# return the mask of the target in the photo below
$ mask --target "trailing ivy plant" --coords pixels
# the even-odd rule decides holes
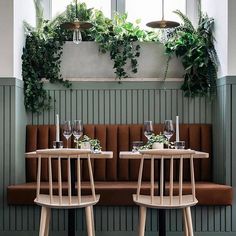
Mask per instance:
[[[50,107],[51,97],[49,96],[44,88],[43,78],[53,83],[60,83],[67,87],[70,85],[68,81],[64,81],[60,73],[60,58],[62,54],[62,47],[66,38],[65,34],[61,32],[58,26],[54,27],[50,26],[49,22],[43,19],[43,11],[39,1],[35,0],[36,12],[36,27],[34,28],[25,22],[25,26],[27,34],[25,46],[23,50],[22,61],[22,74],[24,82],[25,106],[27,111],[38,112],[44,109],[49,109]]]
[[[218,59],[216,51],[214,47],[214,40],[213,33],[214,19],[200,13],[199,22],[197,27],[195,29],[189,18],[178,10],[174,12],[183,20],[183,25],[170,34],[168,41],[165,45],[166,49],[166,53],[170,56],[174,54],[179,57],[181,61],[186,72],[184,76],[184,82],[181,88],[184,92],[184,95],[188,97],[203,96],[207,96],[212,97],[216,92],[216,84],[218,64]]]
[[[70,83],[62,78],[60,71],[60,67],[63,45],[65,41],[72,40],[72,35],[71,31],[65,30],[60,27],[63,22],[70,21],[74,21],[76,17],[75,3],[68,5],[66,11],[61,14],[51,21],[47,21],[43,19],[43,11],[40,0],[34,0],[36,9],[36,27],[34,28],[25,22],[25,27],[27,34],[25,46],[23,50],[22,61],[22,74],[24,82],[25,104],[27,111],[35,112],[39,112],[45,109],[49,109],[51,104],[51,99],[44,87],[44,80],[54,83],[59,83],[66,87],[70,87]],[[137,58],[140,54],[140,47],[138,44],[134,45],[133,42],[148,39],[158,38],[154,34],[145,32],[127,21],[127,15],[121,16],[117,15],[113,21],[105,17],[101,11],[86,7],[86,3],[81,3],[77,4],[78,14],[77,18],[81,21],[90,21],[94,26],[93,28],[82,32],[83,41],[95,41],[99,43],[99,50],[104,53],[109,52],[112,60],[114,60],[114,67],[116,76],[120,79],[129,76],[125,70],[125,66],[130,59],[133,74],[137,72]]]
[[[153,32],[149,32],[141,29],[139,26],[127,21],[127,14],[120,15],[116,13],[113,21],[106,20],[106,24],[102,24],[101,28],[101,22],[96,22],[95,27],[95,41],[99,43],[99,50],[103,53],[109,52],[111,60],[115,61],[114,62],[114,66],[116,77],[120,79],[129,77],[127,70],[128,65],[127,64],[129,60],[132,72],[136,74],[138,70],[137,68],[138,64],[137,59],[140,55],[140,45],[137,43],[134,44],[134,42],[151,41],[157,41],[157,35]]]

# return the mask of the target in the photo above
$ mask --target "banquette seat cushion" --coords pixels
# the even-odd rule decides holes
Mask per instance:
[[[136,191],[138,175],[139,160],[123,160],[119,159],[119,152],[124,151],[131,150],[133,141],[141,140],[146,141],[143,132],[143,125],[84,125],[84,133],[90,137],[99,139],[103,150],[113,151],[113,159],[93,160],[93,168],[96,190],[97,193],[101,194],[100,205],[133,205],[132,194]],[[214,160],[212,154],[212,129],[211,125],[203,124],[182,124],[180,127],[180,139],[185,141],[186,147],[196,150],[208,152],[211,156],[207,159],[195,160],[196,195],[200,205],[228,205],[232,204],[232,186],[222,185],[213,182],[212,177],[212,163]],[[37,159],[26,158],[26,183],[16,185],[8,186],[8,204],[32,204],[36,194],[36,183]],[[26,153],[40,149],[51,147],[55,137],[55,125],[28,125],[26,129]],[[145,161],[144,166],[142,191],[148,193],[149,189],[149,171],[150,161]],[[88,183],[89,178],[87,162],[83,160],[82,167],[83,190],[86,194],[89,188]],[[189,163],[184,162],[184,180],[185,182],[183,188],[184,193],[190,192],[191,188],[189,182],[190,178],[189,173]],[[41,179],[45,182],[41,190],[47,192],[48,186],[48,167],[46,162],[42,162],[42,174]],[[65,162],[63,165],[63,173],[62,178],[64,182],[64,193],[67,188],[66,184],[67,167]],[[153,126],[156,134],[163,130],[163,126],[158,124]],[[174,164],[175,181],[177,179],[178,163]],[[159,176],[158,171],[158,161],[155,170],[155,177]],[[53,177],[55,182],[55,192],[56,188],[57,174],[55,173]],[[55,160],[52,164],[54,170],[58,166]],[[73,138],[69,142],[69,146],[74,147]],[[178,184],[175,184],[175,191],[177,195]],[[61,135],[61,140],[65,140]]]

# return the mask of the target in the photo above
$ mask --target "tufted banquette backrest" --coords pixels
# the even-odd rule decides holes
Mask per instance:
[[[113,151],[113,160],[93,160],[94,179],[97,181],[137,181],[138,176],[139,160],[119,160],[119,151],[127,151],[132,149],[132,142],[140,140],[147,141],[143,134],[143,125],[136,125],[133,124],[129,125],[84,125],[84,133],[90,137],[100,139],[102,150]],[[186,144],[186,148],[190,148],[196,150],[208,152],[210,155],[210,159],[195,160],[195,175],[196,181],[208,181],[212,180],[212,126],[207,124],[182,124],[180,127],[180,140],[184,140]],[[26,152],[34,151],[38,149],[51,148],[52,144],[55,139],[55,125],[28,125],[26,131]],[[37,163],[35,159],[26,159],[26,172],[27,182],[36,182],[36,171]],[[149,180],[150,175],[149,170],[150,162],[146,161],[144,162],[143,180]],[[82,162],[82,176],[83,180],[88,180],[89,178],[87,162]],[[42,180],[47,181],[48,179],[48,171],[47,162],[42,162]],[[67,175],[66,173],[67,167],[65,162],[62,166],[62,177],[65,182]],[[154,127],[155,134],[163,131],[163,125],[157,124]],[[186,181],[190,180],[189,171],[185,171],[184,180]],[[176,162],[174,165],[174,177],[178,176],[177,170],[178,170]],[[69,147],[74,147],[73,139],[69,139]],[[155,163],[156,167],[155,171],[155,175],[158,176],[158,163]],[[58,166],[55,160],[52,164],[54,170]],[[186,162],[184,164],[184,168],[188,169],[190,164]],[[61,138],[64,142],[64,146],[66,146],[66,141],[61,134]],[[57,181],[57,175],[55,171],[53,179]],[[171,138],[175,141],[175,135]],[[167,176],[168,174],[168,170],[166,170]]]

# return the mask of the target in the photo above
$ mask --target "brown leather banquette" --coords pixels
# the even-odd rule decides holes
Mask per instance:
[[[139,160],[123,160],[119,159],[119,152],[130,150],[132,146],[132,142],[138,140],[145,140],[143,133],[143,125],[84,125],[84,133],[90,137],[99,139],[101,143],[103,150],[113,151],[113,160],[93,160],[93,168],[96,187],[96,192],[101,194],[99,205],[133,205],[132,195],[136,190],[139,164]],[[230,186],[213,183],[212,178],[212,163],[214,160],[212,154],[212,129],[211,125],[193,124],[182,124],[180,127],[180,139],[186,141],[186,148],[207,152],[211,155],[209,159],[195,160],[196,195],[200,205],[228,205],[232,204],[232,187]],[[33,204],[36,192],[36,167],[37,163],[35,159],[26,159],[26,183],[21,184],[8,187],[8,204]],[[55,138],[55,125],[28,125],[26,129],[26,152],[34,151],[40,149],[52,147],[52,143]],[[149,162],[145,160],[143,176],[143,191],[148,193],[149,189],[148,183],[149,177]],[[87,167],[87,162],[82,162],[82,177],[84,181],[83,187],[84,193],[89,189],[88,182],[89,177]],[[47,163],[45,162],[41,165],[44,171],[41,178],[45,181],[45,190],[46,192],[48,181],[48,176]],[[190,177],[187,170],[184,178],[185,182],[183,188],[185,193],[192,191],[189,183]],[[163,125],[154,125],[155,133],[160,133],[163,129]],[[64,163],[64,174],[62,177],[66,183],[66,163]],[[156,163],[155,175],[158,176],[158,163]],[[178,177],[177,168],[177,163],[175,163],[175,176]],[[69,146],[74,146],[73,140],[69,140]],[[183,167],[188,169],[190,165],[186,162]],[[56,184],[57,176],[55,173],[54,178],[56,192]],[[175,184],[175,192],[177,193],[178,184]],[[66,144],[65,140],[61,135],[61,139]],[[56,170],[57,163],[53,163]]]

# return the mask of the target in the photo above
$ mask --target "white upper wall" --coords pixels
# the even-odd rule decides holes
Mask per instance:
[[[0,0],[0,30],[1,34],[0,39],[0,77],[12,77],[13,75],[13,0]]]
[[[21,72],[22,72],[21,68],[22,60],[21,62],[22,50],[25,43],[25,37],[23,24],[23,20],[25,20],[29,23],[34,26],[35,24],[35,9],[33,0],[0,0],[0,30],[1,34],[0,41],[0,77],[15,77],[21,79]]]
[[[236,12],[235,14],[236,6],[236,1],[234,0],[228,0],[229,18],[228,16],[229,21],[228,26],[228,64],[228,75],[236,75],[236,35]]]
[[[228,56],[228,4],[228,0],[202,0],[202,10],[203,12],[207,12],[208,16],[213,17],[215,20],[215,36],[216,40],[215,44],[216,48],[219,58],[220,64],[218,76],[220,77],[224,76],[229,75],[229,69],[228,67],[230,59]],[[231,0],[234,1],[236,0]]]
[[[25,34],[23,22],[24,21],[28,22],[30,25],[35,26],[35,12],[34,1],[32,0],[14,0],[14,74],[13,78],[14,77],[21,79],[22,77],[22,62],[21,57],[23,52],[23,48],[25,44]]]

